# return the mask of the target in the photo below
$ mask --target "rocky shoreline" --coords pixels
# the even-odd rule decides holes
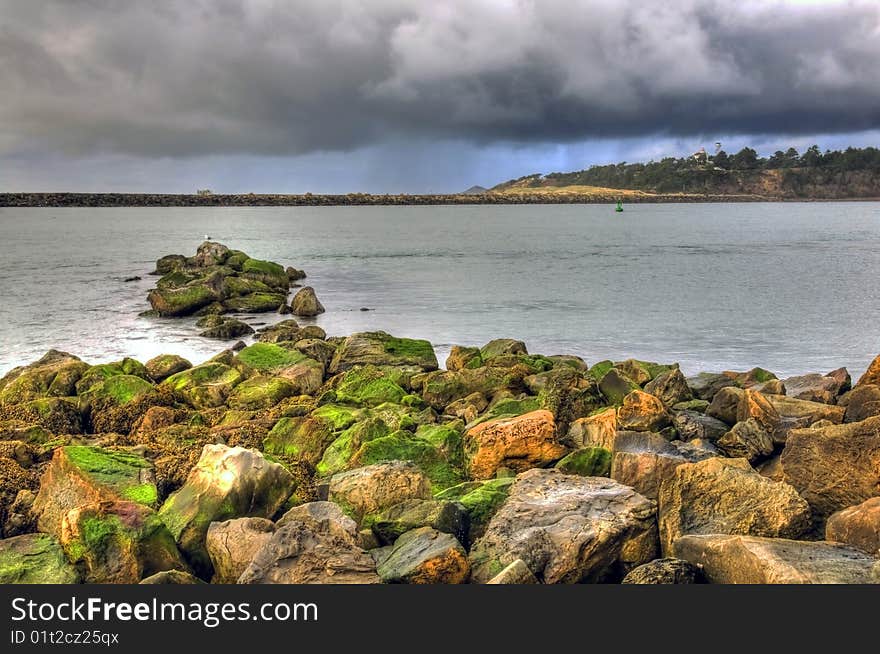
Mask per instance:
[[[0,583],[633,583],[877,583],[880,571],[880,356],[854,385],[846,369],[782,379],[761,368],[684,376],[677,365],[632,360],[588,364],[576,356],[531,354],[519,340],[498,339],[479,348],[455,346],[441,370],[430,342],[371,332],[335,338],[290,319],[261,333],[252,345],[226,350],[199,366],[169,353],[144,363],[129,359],[95,366],[57,350],[0,378]]]

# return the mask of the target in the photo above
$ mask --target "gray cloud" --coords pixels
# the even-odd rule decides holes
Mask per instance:
[[[880,127],[880,6],[873,0],[804,3],[712,0],[681,0],[672,6],[628,0],[404,2],[388,0],[275,2],[268,0],[202,0],[121,3],[110,0],[61,0],[41,2],[0,1],[0,155],[50,149],[73,157],[112,153],[152,158],[235,154],[275,156],[350,150],[390,140],[466,140],[476,144],[565,142],[650,135],[809,133],[853,132]]]

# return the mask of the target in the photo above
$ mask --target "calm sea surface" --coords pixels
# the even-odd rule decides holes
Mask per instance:
[[[758,364],[785,375],[847,367],[857,375],[880,350],[880,203],[806,203],[802,204],[735,204],[631,205],[620,215],[607,206],[543,206],[250,208],[0,209],[0,373],[41,356],[49,347],[66,350],[94,363],[132,356],[143,361],[161,352],[176,352],[198,363],[225,347],[223,343],[199,338],[191,320],[144,319],[136,315],[149,307],[144,297],[157,278],[149,276],[156,258],[169,253],[193,254],[205,234],[254,256],[305,269],[327,312],[314,320],[332,336],[377,328],[402,336],[430,338],[442,363],[451,344],[481,344],[497,336],[524,339],[532,353],[577,353],[589,361],[634,357],[680,363],[685,371],[745,369]],[[275,313],[247,318],[253,324],[280,319]],[[142,281],[124,284],[123,278],[140,274]]]

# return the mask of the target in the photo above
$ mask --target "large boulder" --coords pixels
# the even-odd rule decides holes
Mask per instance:
[[[563,444],[573,448],[580,448],[594,446],[609,450],[613,449],[614,442],[618,428],[617,415],[617,410],[612,407],[599,411],[589,416],[575,420],[571,423],[565,437],[560,439]]]
[[[167,498],[160,510],[160,515],[197,573],[207,578],[211,571],[211,563],[205,544],[206,534],[211,523],[241,517],[271,517],[288,498],[294,486],[294,478],[281,465],[267,461],[258,451],[218,444],[205,446],[198,461],[181,488]]]
[[[770,432],[766,429],[753,417],[736,424],[720,438],[714,444],[729,457],[747,459],[751,464],[771,455],[774,450],[774,439]]]
[[[459,539],[470,544],[482,535],[491,519],[506,499],[515,480],[514,476],[488,480],[465,482],[447,489],[436,494],[436,499],[442,501],[453,501],[464,508],[467,518],[468,530],[466,539]]]
[[[531,468],[545,466],[563,457],[567,449],[556,440],[556,428],[553,414],[545,410],[538,410],[514,417],[498,419],[482,423],[468,430],[465,435],[464,444],[468,473],[474,479],[487,479],[493,477],[499,468],[506,467],[518,472]]]
[[[808,425],[812,424],[821,420],[827,420],[836,424],[843,422],[845,411],[845,407],[779,395],[766,395],[766,399],[781,418],[786,419],[802,421]]]
[[[644,432],[620,432],[615,442],[610,475],[614,480],[631,487],[644,496],[655,501],[658,497],[660,486],[665,479],[669,478],[678,466],[686,463],[698,461],[713,456],[709,451],[679,447],[656,434]]]
[[[712,402],[716,394],[722,389],[728,387],[738,387],[737,382],[729,377],[721,373],[702,372],[694,376],[687,378],[687,383],[693,394],[696,398]]]
[[[312,417],[283,417],[274,426],[263,441],[263,451],[271,455],[282,456],[289,460],[299,460],[304,461],[314,466],[320,461],[325,450],[334,441],[334,433],[326,421]]]
[[[479,348],[453,345],[447,358],[446,363],[446,369],[450,371],[455,371],[463,369],[482,367],[482,356]]]
[[[390,461],[371,465],[336,474],[330,479],[328,494],[329,500],[338,504],[358,522],[366,515],[377,513],[384,509],[409,499],[431,499],[430,479],[415,465],[407,461]]]
[[[157,500],[157,489],[152,465],[145,458],[133,453],[88,446],[67,446],[57,448],[41,479],[40,489],[34,502],[33,509],[40,530],[56,536],[61,536],[63,518],[73,509],[98,502],[127,500],[140,503],[148,507],[155,507]]]
[[[334,355],[328,371],[333,374],[347,370],[354,366],[367,364],[395,366],[414,366],[426,371],[437,370],[438,364],[432,347],[429,341],[394,337],[382,331],[353,334],[345,339]]]
[[[280,527],[292,521],[299,521],[314,530],[335,535],[356,543],[358,532],[357,523],[351,518],[347,516],[338,504],[326,501],[316,501],[307,503],[291,508],[275,524]]]
[[[165,379],[162,385],[169,389],[183,401],[196,409],[206,409],[224,406],[235,388],[243,379],[242,374],[234,368],[219,362],[209,362],[174,374]]]
[[[876,416],[880,416],[880,385],[870,384],[856,386],[852,391],[839,398],[839,402],[841,406],[845,406],[845,412],[844,421],[848,423],[859,422],[868,418]]]
[[[880,355],[878,355],[871,363],[866,371],[859,379],[856,386],[870,385],[880,385]]]
[[[737,422],[740,401],[744,395],[744,390],[736,386],[729,386],[722,388],[715,394],[706,410],[706,415],[717,419],[731,426]]]
[[[311,286],[307,286],[300,289],[294,296],[291,305],[292,313],[297,316],[304,317],[310,317],[318,315],[325,312],[325,308],[318,299],[314,290]]]
[[[674,542],[675,556],[701,566],[707,581],[720,584],[859,584],[872,583],[871,570],[876,560],[862,552],[838,543],[797,541],[780,538],[769,538],[752,536],[711,534],[707,535],[686,535]]]
[[[423,527],[430,527],[435,530],[453,535],[460,542],[467,543],[469,522],[466,508],[460,503],[443,500],[432,500],[410,499],[390,507],[371,518],[369,526],[381,544],[392,544],[406,532]]]
[[[844,509],[833,514],[827,519],[825,535],[827,540],[845,543],[862,550],[876,557],[880,557],[880,497],[874,497],[858,505]]]
[[[716,418],[691,410],[674,411],[673,418],[673,424],[680,439],[686,441],[700,439],[711,442],[716,442],[730,429],[727,424]]]
[[[259,375],[250,378],[237,385],[229,397],[227,403],[230,408],[246,410],[258,410],[272,407],[286,398],[296,395],[299,389],[290,381],[282,377],[276,377],[265,375]]]
[[[823,375],[815,373],[787,378],[783,380],[786,390],[786,394],[792,398],[828,404],[834,404],[839,396],[851,388],[851,378],[845,367]]]
[[[390,552],[376,568],[381,579],[387,583],[433,584],[460,584],[467,580],[470,568],[467,553],[454,536],[428,527],[422,527],[404,533],[396,540]]]
[[[60,544],[54,536],[41,533],[31,533],[0,540],[0,584],[74,584],[80,581],[78,572],[69,562]]]
[[[673,542],[683,534],[737,534],[789,538],[798,538],[810,528],[810,507],[789,484],[774,482],[759,474],[743,459],[727,459],[716,457],[695,463],[678,466],[667,480],[661,485],[659,499],[659,520],[660,538],[664,554],[671,555]]]
[[[196,281],[177,288],[165,287],[158,287],[149,291],[147,298],[153,309],[158,315],[166,317],[176,317],[192,315],[201,309],[219,300],[221,295],[207,283],[200,281]]]
[[[628,573],[621,583],[626,584],[652,585],[671,584],[685,584],[704,583],[702,568],[698,565],[680,559],[670,558],[661,558],[639,566]]]
[[[672,407],[673,405],[693,399],[693,395],[684,376],[678,368],[674,368],[659,375],[645,385],[645,391],[661,400],[668,407]]]
[[[61,543],[70,560],[84,571],[85,581],[89,583],[110,583],[133,584],[160,571],[173,570],[187,571],[188,567],[181,556],[173,537],[153,509],[139,503],[127,501],[106,501],[80,506],[70,510],[64,517],[61,529]]]
[[[873,417],[858,423],[792,430],[789,434],[781,459],[784,480],[793,486],[812,508],[817,527],[821,527],[825,519],[833,513],[860,503],[877,495],[880,488],[880,417]]]
[[[145,367],[147,373],[154,382],[159,383],[163,381],[172,375],[191,368],[192,364],[187,360],[177,355],[169,354],[163,354],[155,357],[146,362]]]
[[[373,557],[354,543],[352,539],[319,529],[300,520],[291,520],[278,528],[271,537],[256,553],[253,559],[237,581],[242,584],[365,584],[380,583]]]
[[[635,431],[659,431],[671,424],[671,417],[663,403],[653,395],[636,389],[624,397],[623,404],[618,412],[618,422],[621,429]]]
[[[250,563],[256,554],[268,541],[276,530],[275,524],[268,519],[256,517],[246,517],[211,523],[206,533],[206,548],[214,569],[212,583],[231,584],[235,583]]]
[[[473,545],[470,555],[473,581],[487,582],[516,559],[522,559],[530,570],[544,583],[571,583],[619,579],[630,569],[655,558],[657,547],[655,504],[630,488],[606,478],[570,476],[551,470],[532,469],[518,476],[506,501],[491,520],[484,535]]]
[[[76,384],[84,373],[89,369],[89,365],[72,355],[55,350],[50,350],[39,360],[29,365],[15,368],[6,374],[0,381],[0,406],[17,404],[49,397],[66,397],[76,395]]]

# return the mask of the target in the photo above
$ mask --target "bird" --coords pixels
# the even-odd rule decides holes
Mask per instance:
[[[211,240],[211,236],[205,233],[204,240],[207,240],[205,241]]]

